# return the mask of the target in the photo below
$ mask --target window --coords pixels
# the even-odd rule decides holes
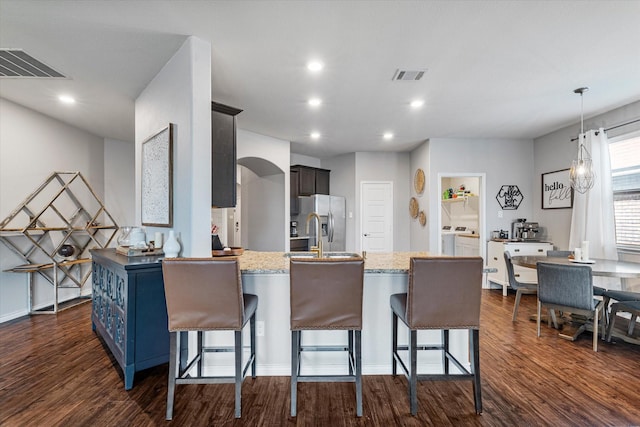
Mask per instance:
[[[640,136],[616,141],[609,143],[611,166],[613,195],[614,201],[615,222],[617,246],[621,249],[628,249],[640,251]]]

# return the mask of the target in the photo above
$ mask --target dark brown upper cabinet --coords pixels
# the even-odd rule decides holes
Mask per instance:
[[[329,181],[330,179],[330,170],[299,165],[295,165],[290,168],[292,173],[290,177],[292,181],[292,187],[297,186],[297,196],[309,196],[315,194],[324,194],[328,195],[330,191]],[[297,178],[297,185],[293,181]],[[293,193],[291,197],[294,197]]]
[[[299,173],[298,169],[292,168],[290,170],[290,215],[294,216],[299,214],[300,203],[298,198],[299,194],[299,185],[298,187],[299,179]]]
[[[220,103],[212,102],[212,191],[211,206],[223,208],[226,207],[234,207],[236,204],[236,165],[237,161],[236,156],[236,116],[243,110],[228,106]]]

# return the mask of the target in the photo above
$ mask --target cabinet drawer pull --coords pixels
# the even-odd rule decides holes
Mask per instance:
[[[498,259],[497,257],[493,257],[493,258],[496,262]]]
[[[544,252],[544,249],[539,249],[536,251],[540,252]]]
[[[514,252],[520,252],[520,249],[514,249]]]
[[[515,277],[520,277],[520,274],[514,274]]]

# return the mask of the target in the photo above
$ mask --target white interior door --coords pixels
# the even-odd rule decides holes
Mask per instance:
[[[392,182],[370,182],[362,181],[361,186],[361,247],[363,251],[378,252],[393,252],[393,186]]]

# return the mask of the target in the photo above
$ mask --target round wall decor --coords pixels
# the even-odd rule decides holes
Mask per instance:
[[[414,186],[415,190],[418,194],[422,194],[424,190],[425,180],[425,175],[423,170],[419,168],[416,171],[414,178]]]
[[[419,209],[419,204],[416,198],[415,197],[411,197],[409,207],[409,211],[412,218],[417,218]]]
[[[419,222],[422,227],[424,227],[426,224],[426,214],[423,212],[425,211],[420,211],[419,214]]]

